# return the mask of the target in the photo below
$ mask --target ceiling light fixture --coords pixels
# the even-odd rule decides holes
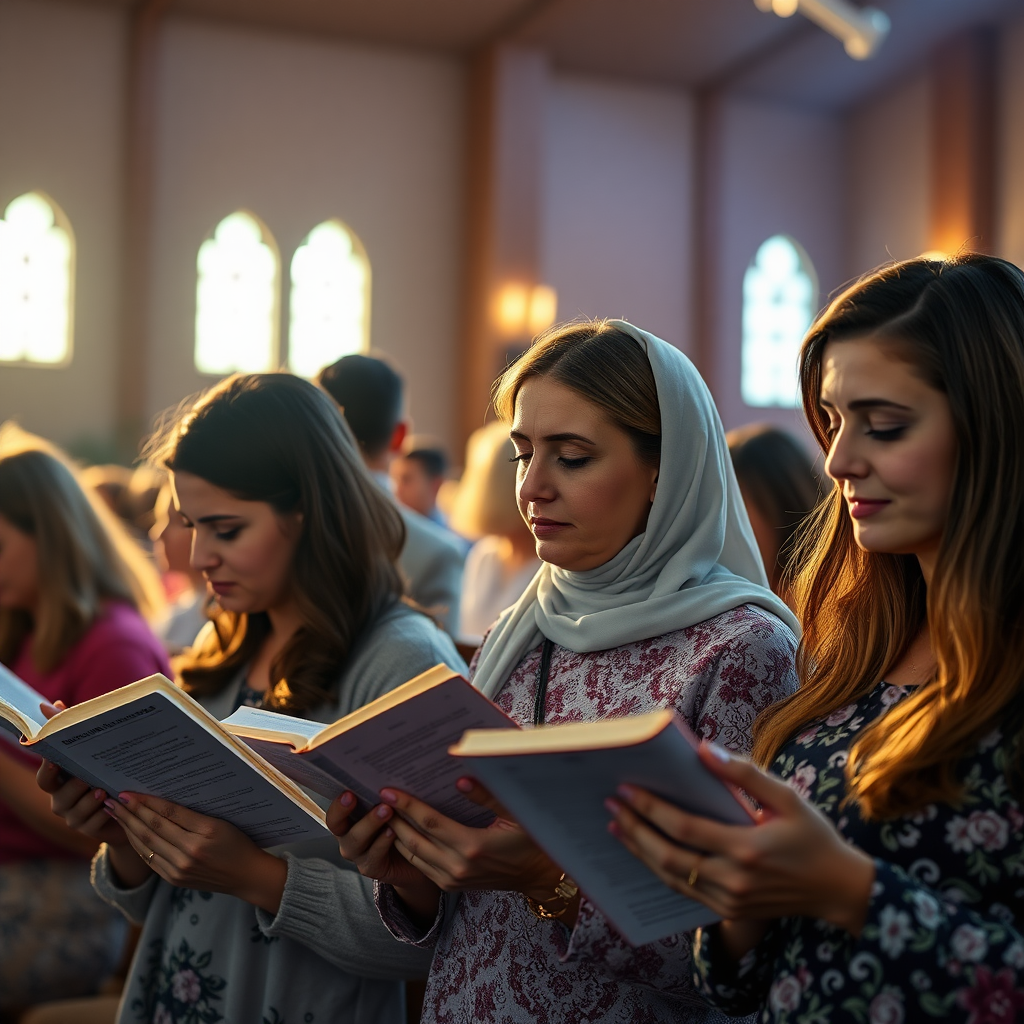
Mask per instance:
[[[887,36],[891,27],[890,19],[883,11],[869,7],[860,8],[845,0],[754,0],[755,5],[762,11],[772,12],[781,17],[790,17],[798,11],[840,40],[849,56],[858,60],[864,60],[873,56]]]

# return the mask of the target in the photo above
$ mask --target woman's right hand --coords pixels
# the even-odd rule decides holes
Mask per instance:
[[[338,839],[341,855],[356,866],[362,875],[392,886],[419,924],[429,925],[436,915],[441,890],[395,849],[395,833],[387,823],[394,815],[393,809],[383,802],[354,823],[351,817],[357,806],[356,797],[350,792],[345,792],[330,805],[327,814],[327,826]]]

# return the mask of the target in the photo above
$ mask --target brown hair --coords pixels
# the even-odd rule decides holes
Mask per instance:
[[[962,792],[956,776],[957,763],[997,724],[1019,734],[1021,681],[1024,662],[1024,416],[1024,273],[1006,261],[970,252],[940,263],[922,258],[888,266],[864,278],[835,299],[807,334],[801,352],[801,384],[805,412],[822,451],[829,450],[828,417],[819,402],[823,353],[828,342],[870,336],[892,345],[924,380],[947,395],[959,446],[947,520],[931,584],[927,589],[915,556],[866,552],[857,547],[840,488],[835,485],[804,531],[796,597],[805,630],[797,662],[802,685],[796,694],[763,712],[755,725],[754,757],[765,766],[798,729],[867,694],[901,658],[927,620],[937,663],[936,676],[879,718],[854,743],[846,768],[849,795],[867,817],[879,819],[915,812],[934,800],[954,804]]]
[[[244,500],[267,502],[280,514],[302,512],[302,530],[293,561],[293,592],[304,623],[271,665],[267,706],[294,713],[308,712],[334,696],[338,678],[362,630],[403,594],[396,562],[406,538],[400,513],[369,475],[352,434],[332,400],[311,383],[285,373],[230,376],[182,411],[150,444],[150,459],[169,470],[190,473]],[[213,629],[174,664],[185,690],[198,695],[217,692],[253,657],[270,630],[266,613],[236,614],[212,606]]]
[[[634,338],[604,320],[583,320],[557,326],[539,337],[528,351],[501,376],[495,385],[494,406],[500,418],[510,422],[514,418],[516,400],[525,381],[532,377],[545,376],[576,392],[600,408],[612,422],[630,436],[637,456],[645,465],[658,466],[660,459],[661,435],[660,409],[654,375],[648,357]]]
[[[0,609],[0,662],[10,665],[28,634],[32,632],[32,663],[39,672],[49,672],[56,668],[100,614],[106,601],[124,602],[152,620],[163,607],[163,595],[159,577],[137,545],[99,496],[81,484],[76,470],[57,448],[9,423],[0,428],[0,517],[37,541],[40,602],[34,622],[26,609]]]
[[[745,499],[751,502],[774,532],[778,545],[775,564],[765,566],[773,588],[776,592],[787,589],[787,576],[792,560],[798,526],[817,504],[821,496],[821,482],[807,453],[798,441],[785,431],[767,424],[755,424],[727,432],[726,438],[737,480]]]

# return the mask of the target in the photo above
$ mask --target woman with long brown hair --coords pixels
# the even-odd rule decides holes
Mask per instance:
[[[83,487],[75,468],[56,448],[9,423],[0,429],[0,662],[50,700],[78,703],[156,672],[167,671],[167,657],[146,622],[158,614],[161,598],[159,579],[136,544],[99,498]],[[34,783],[39,759],[5,740],[0,734],[0,1016],[41,999],[90,995],[116,966],[125,931],[122,921],[91,891],[88,863],[99,844],[74,831],[50,812],[49,802]]]
[[[440,662],[464,669],[450,639],[428,617],[404,603],[396,561],[405,535],[399,514],[365,469],[358,449],[335,404],[308,381],[282,373],[230,377],[184,410],[153,444],[151,456],[170,473],[176,506],[193,531],[192,563],[216,595],[213,620],[175,667],[181,686],[221,719],[244,703],[320,722],[332,722]],[[97,892],[144,928],[120,1009],[119,1021],[322,1021],[342,1019],[360,1024],[400,1024],[405,1018],[400,979],[423,973],[430,958],[391,939],[374,911],[371,886],[341,864],[331,839],[262,850],[229,824],[149,796],[95,793],[76,780],[62,784],[51,769],[40,780],[68,822],[107,843],[93,866]]]
[[[804,566],[795,586],[804,626],[798,693],[761,714],[755,727],[754,762],[778,777],[709,747],[703,760],[723,779],[746,790],[762,807],[756,828],[729,828],[685,814],[639,789],[625,788],[612,804],[615,832],[673,887],[703,902],[726,920],[699,935],[694,956],[703,996],[732,1015],[761,1011],[761,1019],[896,1022],[940,1017],[980,1022],[1011,1021],[1024,1012],[1024,818],[1021,776],[1024,640],[1024,273],[1004,260],[969,253],[940,263],[923,258],[886,267],[841,294],[809,331],[801,355],[802,400],[835,486],[804,535]]]

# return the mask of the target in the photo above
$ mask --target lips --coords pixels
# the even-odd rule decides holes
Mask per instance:
[[[851,517],[858,520],[870,517],[881,511],[891,503],[890,500],[859,498],[861,497],[851,497],[846,500],[848,500]]]
[[[536,538],[550,537],[566,529],[570,528],[570,524],[549,519],[542,517],[531,517],[530,522],[531,528]]]
[[[229,593],[235,586],[235,584],[231,582],[215,581],[209,581],[209,585],[214,592],[219,595],[223,595]]]

